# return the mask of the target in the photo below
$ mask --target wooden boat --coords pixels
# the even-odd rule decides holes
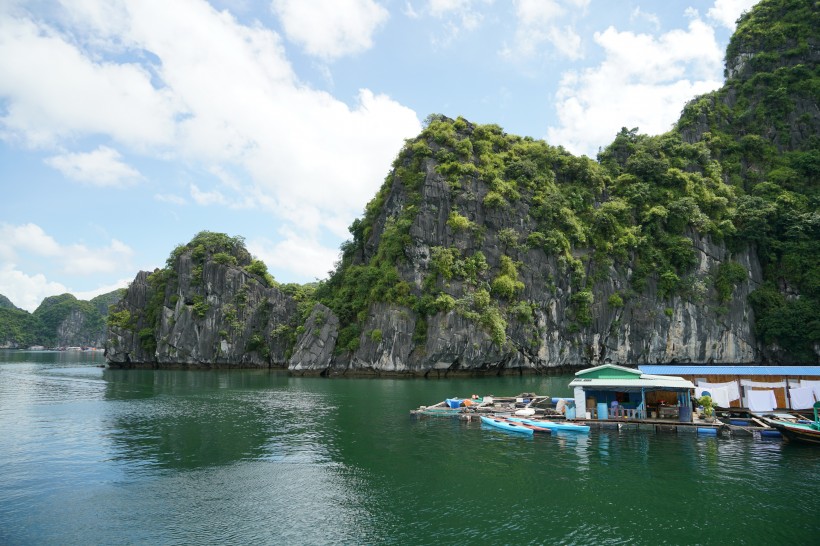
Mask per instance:
[[[820,445],[820,427],[817,427],[816,423],[792,423],[771,419],[766,419],[767,424],[779,431],[782,436],[786,441],[803,443],[816,445]]]
[[[532,436],[535,432],[532,428],[525,426],[521,423],[512,422],[501,418],[481,416],[481,420],[483,424],[501,429],[510,432],[514,432]]]
[[[561,423],[549,421],[537,420],[514,417],[510,417],[510,420],[538,427],[547,428],[556,431],[561,431],[581,433],[589,433],[590,427],[585,425],[579,425],[571,423]]]
[[[802,443],[820,446],[820,419],[817,414],[820,409],[820,400],[814,404],[814,422],[790,422],[778,419],[764,418],[766,423],[772,427],[778,430],[786,441]]]

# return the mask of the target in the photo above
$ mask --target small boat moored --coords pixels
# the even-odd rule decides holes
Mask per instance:
[[[795,442],[820,446],[820,417],[817,415],[820,410],[820,401],[814,403],[814,422],[789,422],[784,420],[768,418],[764,416],[761,417],[765,423],[779,431],[785,440],[789,442]]]
[[[768,424],[779,431],[782,436],[786,441],[817,445],[820,446],[820,430],[813,428],[814,424],[790,423],[772,420],[768,420]]]
[[[583,433],[589,433],[590,427],[586,425],[579,425],[571,423],[564,423],[541,420],[537,420],[515,417],[511,417],[510,420],[533,426],[545,428],[557,431],[561,431]]]
[[[481,416],[481,423],[510,432],[519,433],[532,436],[534,432],[533,428],[525,426],[521,423],[512,422],[501,418]]]

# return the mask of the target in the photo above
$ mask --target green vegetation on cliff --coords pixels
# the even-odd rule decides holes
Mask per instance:
[[[243,362],[271,364],[274,358],[279,362],[287,357],[296,341],[296,329],[306,318],[312,304],[313,286],[283,285],[276,282],[263,262],[253,257],[245,247],[243,238],[203,230],[196,234],[189,243],[178,245],[169,255],[165,267],[138,275],[135,290],[130,291],[107,320],[112,331],[108,341],[113,350],[141,361],[153,362],[158,358],[170,358],[178,361],[226,358],[225,354],[243,354]],[[278,316],[284,309],[294,309],[285,317]]]
[[[820,70],[818,66],[818,29],[820,25],[820,11],[813,0],[763,1],[741,18],[727,50],[727,83],[722,89],[695,99],[685,106],[676,131],[702,141],[721,166],[724,179],[735,188],[738,197],[732,209],[732,244],[754,244],[763,268],[765,284],[752,293],[749,302],[754,310],[756,332],[763,343],[780,347],[791,359],[812,360],[813,345],[820,342],[820,144],[820,117],[816,111],[820,93]]]
[[[722,89],[691,100],[672,131],[652,137],[624,127],[594,161],[532,138],[507,134],[497,125],[430,115],[418,137],[406,141],[379,191],[351,227],[334,272],[318,286],[279,285],[245,249],[242,238],[204,231],[171,253],[165,268],[138,277],[142,283],[129,304],[111,315],[108,323],[145,354],[126,346],[121,356],[150,359],[166,350],[168,362],[190,358],[168,340],[174,324],[164,324],[165,337],[157,338],[161,322],[185,321],[188,350],[199,349],[199,335],[211,334],[207,359],[231,344],[271,362],[269,350],[277,343],[286,359],[317,301],[329,307],[339,320],[338,338],[319,339],[304,366],[346,366],[354,356],[368,366],[387,353],[394,368],[458,366],[468,352],[468,368],[500,369],[515,359],[533,368],[561,361],[578,365],[613,357],[632,361],[679,357],[707,361],[717,352],[720,359],[816,362],[820,333],[820,204],[820,123],[816,2],[809,0],[764,0],[742,18],[727,52],[727,83]],[[208,288],[218,274],[240,268],[253,279],[227,294]],[[272,291],[257,292],[252,306],[247,287],[259,288],[254,281],[290,296],[274,324],[266,320]],[[336,358],[326,363],[324,348],[335,347]],[[452,327],[458,348],[441,333]],[[314,313],[316,325],[329,317]],[[199,326],[218,324],[210,333]],[[754,335],[747,319],[754,315]]]
[[[727,53],[727,83],[722,89],[690,101],[673,131],[653,137],[625,127],[595,161],[533,139],[505,134],[498,125],[477,125],[432,114],[420,136],[405,143],[381,189],[350,228],[352,239],[342,245],[342,257],[331,277],[318,289],[317,298],[338,314],[341,325],[337,351],[356,350],[370,306],[381,301],[407,307],[417,312],[416,343],[424,344],[427,316],[451,309],[481,325],[500,348],[511,323],[533,329],[526,294],[544,287],[527,286],[520,273],[526,269],[528,252],[539,251],[555,261],[572,282],[572,308],[567,318],[579,329],[593,324],[594,285],[614,269],[629,272],[630,288],[608,299],[609,306],[621,307],[632,291],[656,290],[659,308],[669,310],[669,297],[707,303],[718,312],[732,299],[735,286],[751,277],[744,266],[731,260],[721,265],[705,283],[697,274],[698,255],[694,242],[704,237],[738,251],[752,247],[762,262],[765,283],[753,292],[748,302],[755,311],[757,336],[782,360],[814,361],[813,344],[820,342],[820,229],[818,178],[820,166],[817,51],[818,10],[811,0],[772,0],[763,2],[741,19]],[[445,179],[451,210],[430,212],[424,191],[432,175]],[[440,217],[442,233],[411,235],[421,212]],[[421,241],[435,240],[423,262],[414,253]],[[504,228],[488,229],[487,219],[508,222]]]
[[[109,293],[98,296],[89,301],[79,300],[71,294],[64,294],[45,298],[38,308],[32,314],[11,305],[0,307],[0,343],[23,347],[41,345],[49,347],[75,345],[88,345],[101,346],[105,338],[106,319],[110,305],[117,302],[125,290],[116,290]]]

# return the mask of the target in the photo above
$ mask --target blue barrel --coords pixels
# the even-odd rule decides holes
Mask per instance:
[[[567,406],[566,409],[566,419],[570,420],[574,420],[576,417],[576,410],[575,406]]]
[[[608,419],[608,404],[604,402],[597,404],[597,412],[599,420],[603,420]]]
[[[684,406],[679,407],[679,422],[692,422],[692,411],[690,407]]]
[[[715,436],[717,436],[717,428],[705,427],[698,427],[697,430],[697,434]]]

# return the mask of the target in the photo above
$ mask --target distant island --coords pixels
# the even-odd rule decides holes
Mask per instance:
[[[820,128],[818,63],[820,16],[813,0],[763,0],[740,19],[726,52],[725,86],[687,103],[672,131],[654,137],[625,127],[594,161],[539,140],[507,134],[498,125],[481,125],[436,114],[429,116],[421,133],[402,148],[381,189],[350,228],[352,239],[343,244],[341,260],[329,279],[309,286],[279,285],[247,251],[241,238],[204,231],[172,252],[164,268],[139,274],[109,317],[106,347],[109,366],[198,367],[282,367],[299,374],[390,374],[420,376],[538,372],[606,363],[820,363]]]
[[[106,320],[111,306],[119,301],[125,293],[125,289],[120,289],[96,297],[89,301],[79,300],[71,294],[64,294],[45,298],[33,314],[17,307],[6,297],[0,294],[0,348],[57,348],[76,347],[102,349],[106,338]]]

